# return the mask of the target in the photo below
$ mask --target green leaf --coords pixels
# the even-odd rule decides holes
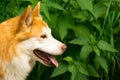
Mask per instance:
[[[93,5],[92,0],[76,0],[79,5],[82,9],[85,9],[89,11],[94,15],[93,9]]]
[[[85,76],[85,75],[78,72],[74,80],[90,80],[86,77],[88,76]]]
[[[71,80],[88,80],[87,76],[84,75],[80,73],[76,66],[73,64],[68,66],[70,67],[68,68],[69,72],[73,75],[71,75]]]
[[[88,9],[86,10],[92,11],[93,9],[93,7],[92,0],[77,0],[77,1],[79,5],[82,9]]]
[[[89,73],[88,73],[86,65],[82,63],[78,62],[74,62],[78,69],[80,73],[85,74],[83,75],[89,76]]]
[[[92,24],[100,33],[100,35],[102,31],[101,27],[101,24],[97,22],[91,22]]]
[[[80,53],[80,58],[84,60],[86,60],[89,54],[89,53],[93,51],[91,46],[88,44],[87,44],[83,46]]]
[[[86,28],[88,27],[84,25],[80,25],[78,26],[74,26],[73,25],[72,30],[74,30],[75,35],[78,37],[84,36],[85,37],[90,38],[90,32],[88,28]]]
[[[108,67],[107,60],[102,57],[99,57],[97,56],[94,61],[100,65],[105,71],[107,74],[108,72]]]
[[[55,8],[60,10],[64,10],[63,7],[56,2],[51,1],[47,1],[48,5],[47,6]]]
[[[59,64],[58,68],[57,68],[52,72],[51,77],[55,77],[64,73],[68,71],[68,64],[60,63]]]
[[[88,16],[90,16],[88,12],[84,10],[81,11],[77,12],[79,11],[75,11],[72,15],[74,18],[79,19],[82,21],[85,21],[89,19],[90,17]]]
[[[96,38],[94,35],[90,34],[90,37],[91,41],[90,42],[92,46],[93,44],[93,46],[97,43]]]
[[[68,62],[72,62],[73,60],[73,58],[69,56],[66,57],[62,59]]]
[[[93,46],[95,47],[93,49],[97,56],[100,56],[100,51],[97,46]]]
[[[21,0],[21,2],[28,2],[33,3],[34,0]]]
[[[76,69],[75,65],[69,65],[69,69],[68,67],[69,73],[70,71],[72,75],[71,76],[71,80],[75,80],[77,72],[77,67]]]
[[[32,2],[32,7],[35,7],[39,0],[28,0]],[[42,3],[41,2],[41,4],[42,4]]]
[[[50,17],[47,5],[44,3],[42,3],[41,6],[41,13],[42,11],[49,20],[50,18]]]
[[[91,76],[96,77],[100,77],[97,71],[92,65],[88,65],[87,68],[90,75]]]
[[[59,19],[58,28],[59,26],[59,32],[61,39],[62,41],[66,35],[68,31],[68,28],[72,26],[73,24],[72,20],[69,16],[65,15],[65,16],[61,16]],[[62,18],[64,17],[64,19]]]
[[[88,38],[84,36],[80,36],[79,38],[74,39],[69,42],[70,43],[74,44],[83,45],[89,42],[89,39]]]
[[[69,1],[67,0],[63,0],[65,3]]]
[[[119,52],[114,48],[108,43],[106,41],[100,40],[97,45],[101,50],[109,51],[114,52]]]
[[[78,3],[76,3],[76,0],[71,0],[70,3],[71,7],[75,8],[74,9],[78,9],[79,7]],[[78,11],[79,10],[77,10],[77,11]]]
[[[94,14],[94,15],[96,18],[97,19],[99,17],[103,17],[101,16],[105,15],[106,9],[107,9],[102,3],[99,3],[95,4],[93,8]]]

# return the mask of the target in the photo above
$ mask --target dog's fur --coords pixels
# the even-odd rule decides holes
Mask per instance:
[[[22,15],[16,17],[8,20],[0,24],[0,80],[25,80],[26,77],[29,73],[33,67],[35,63],[35,61],[38,61],[47,66],[51,66],[51,64],[56,65],[54,66],[58,67],[58,64],[56,60],[51,55],[58,55],[62,54],[65,50],[66,49],[66,45],[65,45],[52,37],[50,28],[48,26],[42,19],[40,15],[39,14],[40,6],[40,2],[38,2],[38,3],[34,9],[32,10],[31,6],[28,6]],[[50,54],[46,56],[48,57],[49,56],[49,59],[48,59],[46,64],[46,60],[43,55],[41,58],[40,54],[42,53],[43,54],[45,53]],[[37,53],[37,51],[34,50],[38,50],[39,53]],[[42,52],[39,52],[39,50],[42,51]],[[51,61],[49,62],[48,62],[48,60],[49,60]]]

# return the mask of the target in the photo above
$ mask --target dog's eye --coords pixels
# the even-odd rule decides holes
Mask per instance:
[[[47,35],[44,34],[44,35],[39,36],[44,39],[45,38],[47,38]]]

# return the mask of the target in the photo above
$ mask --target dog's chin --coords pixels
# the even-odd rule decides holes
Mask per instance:
[[[56,67],[58,67],[58,63],[56,59],[51,55],[50,54],[40,50],[36,49],[34,49],[33,52],[35,55],[39,60],[37,60],[43,64],[43,65],[48,66],[52,66],[52,65]]]

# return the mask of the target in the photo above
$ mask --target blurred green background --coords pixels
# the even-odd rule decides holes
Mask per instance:
[[[41,3],[41,8],[40,13],[45,21],[47,22],[50,27],[51,27],[53,36],[67,45],[68,47],[66,51],[63,55],[56,57],[59,62],[59,66],[58,68],[50,67],[46,67],[37,62],[36,65],[33,70],[28,77],[27,80],[120,80],[120,0],[4,0],[0,0],[0,22],[1,22],[7,19],[20,15],[28,5],[32,5],[33,9],[34,8],[38,1],[42,2]]]

